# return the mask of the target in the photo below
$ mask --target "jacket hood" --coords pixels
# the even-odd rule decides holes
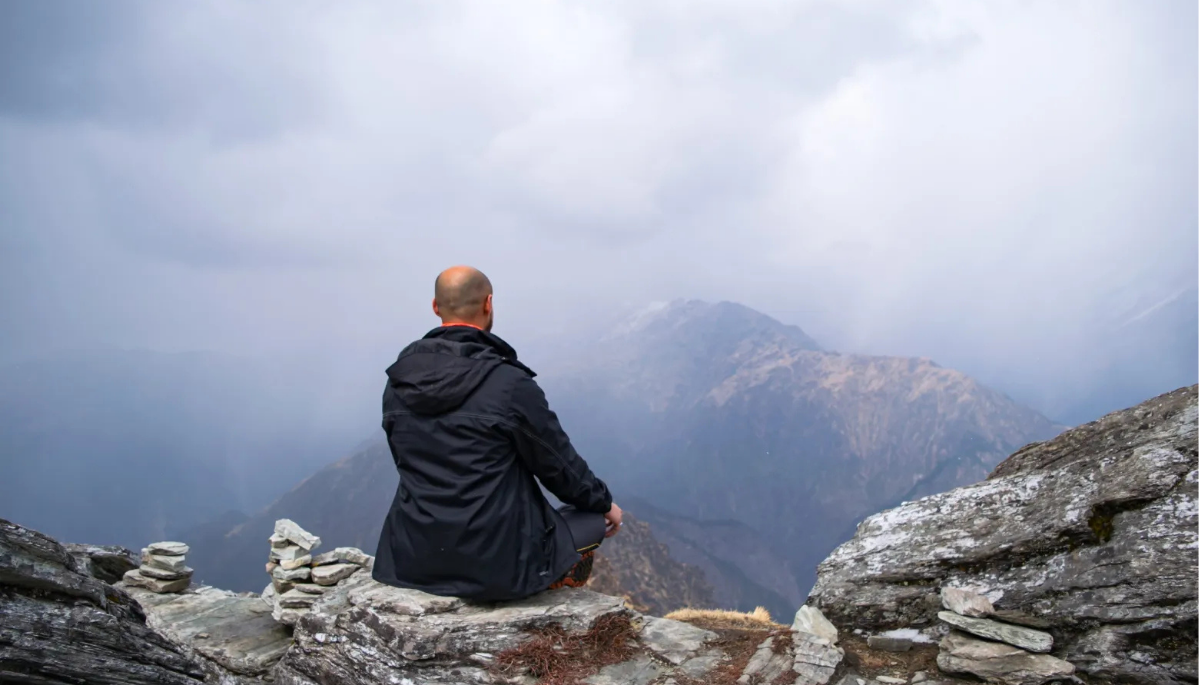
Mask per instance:
[[[410,410],[420,414],[435,415],[449,412],[461,406],[495,369],[506,363],[521,368],[532,376],[533,372],[517,361],[515,350],[499,337],[476,328],[464,326],[446,326],[435,329],[403,350],[396,361],[387,370],[390,387]]]

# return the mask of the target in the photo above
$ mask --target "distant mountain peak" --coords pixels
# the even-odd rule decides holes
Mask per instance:
[[[732,343],[746,339],[783,343],[790,347],[821,352],[821,346],[797,326],[786,324],[747,306],[729,301],[710,302],[702,300],[682,299],[653,302],[630,316],[601,340],[607,342],[618,341],[638,336],[647,336],[653,339],[661,337],[698,336]]]

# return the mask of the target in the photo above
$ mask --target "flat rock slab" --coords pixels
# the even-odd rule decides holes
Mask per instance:
[[[150,553],[169,556],[183,556],[187,554],[190,548],[186,543],[166,541],[152,543],[146,548]]]
[[[141,561],[143,566],[153,566],[164,570],[177,572],[187,568],[184,557],[180,556],[163,555],[151,553],[149,548],[143,548],[141,556]]]
[[[825,685],[833,676],[844,655],[843,650],[829,643],[826,639],[797,631],[793,636],[792,648],[794,656],[793,669],[797,675],[793,685]]]
[[[274,538],[283,538],[300,547],[307,551],[311,551],[319,546],[321,542],[320,538],[306,531],[293,521],[289,519],[280,519],[276,521],[274,529]]]
[[[1046,654],[1033,654],[1009,645],[979,640],[957,632],[953,632],[941,641],[941,651],[937,659],[938,667],[946,673],[971,674],[992,682],[1000,682],[1009,685],[1040,685],[1051,681],[1065,679],[1074,674],[1076,668],[1070,663]]]
[[[138,555],[128,549],[117,546],[105,546],[68,543],[62,545],[76,560],[79,566],[78,571],[107,583],[115,583],[120,581],[126,572],[139,566],[140,562]]]
[[[877,636],[873,635],[868,637],[867,643],[869,648],[875,650],[899,653],[907,652],[911,650],[914,644],[913,640],[904,638],[885,636]]]
[[[127,572],[123,577],[122,584],[129,587],[144,589],[156,594],[181,592],[189,588],[191,583],[190,576],[172,580],[164,580],[143,575],[140,570],[136,569]]]
[[[1010,625],[987,619],[965,617],[951,612],[939,612],[938,617],[945,622],[955,627],[980,637],[1006,643],[1034,653],[1049,653],[1053,646],[1053,638],[1050,634],[1030,628]]]
[[[243,597],[227,591],[206,587],[182,594],[164,595],[156,594],[134,587],[126,587],[127,591],[143,606],[149,625],[174,643],[182,645],[237,674],[248,676],[264,675],[280,660],[292,643],[288,630],[271,618],[271,607],[257,597]]]
[[[277,580],[294,582],[303,581],[311,579],[312,569],[306,566],[303,566],[298,568],[289,570],[278,567],[274,569],[271,573],[272,578]]]
[[[647,657],[643,656],[636,659],[602,668],[598,673],[584,680],[587,685],[648,685],[667,670]]]
[[[946,587],[941,590],[941,597],[944,608],[950,611],[964,616],[982,618],[994,614],[995,610],[990,600],[980,593],[960,588]]]
[[[651,650],[674,665],[679,665],[696,655],[704,647],[707,642],[718,637],[716,633],[683,622],[654,617],[646,617],[641,633],[640,639]]]
[[[193,569],[185,566],[181,569],[177,571],[166,570],[148,565],[144,565],[137,570],[142,576],[162,580],[177,580],[185,578],[190,578],[193,574]]]
[[[293,570],[310,565],[312,558],[309,554],[290,560],[280,560],[278,563],[279,567],[285,570]]]
[[[316,567],[311,569],[311,575],[313,582],[319,585],[333,585],[349,577],[363,568],[355,564],[343,563],[334,564]]]
[[[838,640],[838,630],[824,615],[818,608],[810,605],[801,606],[797,612],[791,630],[807,633],[827,640],[831,644],[836,644]]]
[[[344,547],[340,547],[313,557],[312,566],[322,566],[342,562],[355,564],[359,566],[365,567],[370,565],[372,557],[356,548]]]
[[[745,666],[737,682],[741,685],[748,685],[752,683],[775,683],[785,674],[792,670],[795,658],[787,652],[777,652],[775,648],[776,637],[770,637],[760,644]]]

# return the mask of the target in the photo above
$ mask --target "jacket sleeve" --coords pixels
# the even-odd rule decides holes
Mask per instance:
[[[562,502],[584,511],[607,513],[612,506],[612,497],[606,484],[594,475],[585,460],[576,452],[554,413],[550,408],[544,393],[532,378],[526,377],[517,382],[512,394],[516,425],[513,431],[518,457],[549,491]]]

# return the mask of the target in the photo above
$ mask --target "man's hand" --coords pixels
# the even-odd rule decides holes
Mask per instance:
[[[605,514],[607,526],[607,531],[605,537],[609,538],[617,534],[621,528],[623,513],[620,507],[615,503],[613,503],[608,513]]]

